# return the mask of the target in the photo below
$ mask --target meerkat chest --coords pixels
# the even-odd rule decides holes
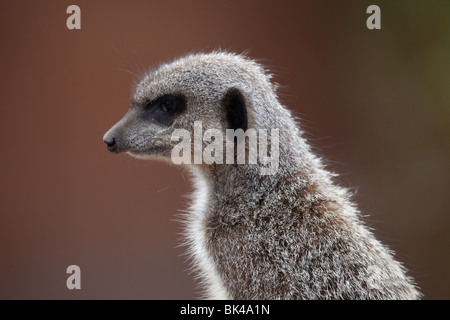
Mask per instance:
[[[210,246],[207,244],[211,242],[211,235],[208,231],[208,220],[211,210],[211,204],[209,200],[209,190],[204,180],[200,179],[196,181],[196,192],[194,193],[190,211],[188,218],[187,229],[187,236],[190,248],[189,249],[193,259],[194,267],[198,270],[202,283],[206,284],[205,293],[208,299],[225,300],[230,299],[222,278],[219,273],[217,264],[213,258],[213,253]]]

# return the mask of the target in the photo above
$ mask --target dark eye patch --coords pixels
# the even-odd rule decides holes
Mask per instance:
[[[148,102],[144,106],[144,115],[146,119],[153,120],[165,125],[170,125],[173,121],[177,115],[184,111],[186,107],[186,102],[184,96],[180,95],[164,95],[154,100]]]

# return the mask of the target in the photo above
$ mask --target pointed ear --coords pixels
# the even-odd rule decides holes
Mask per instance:
[[[228,124],[228,128],[236,130],[238,129],[242,129],[246,132],[248,125],[247,112],[245,99],[243,95],[239,89],[235,88],[229,88],[222,100],[226,113]]]

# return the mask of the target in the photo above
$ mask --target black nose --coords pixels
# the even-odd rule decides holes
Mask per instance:
[[[110,152],[116,153],[118,148],[118,144],[117,143],[116,138],[113,137],[111,138],[104,139],[105,144],[106,142],[107,148]]]

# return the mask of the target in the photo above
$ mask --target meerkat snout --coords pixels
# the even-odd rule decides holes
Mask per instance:
[[[228,140],[228,130],[273,134],[274,140],[257,140],[255,147],[251,147],[250,136],[235,141],[232,134],[232,148],[262,151],[264,162],[251,163],[247,162],[197,162],[189,163],[196,188],[190,208],[184,213],[185,243],[207,298],[224,299],[416,299],[422,297],[412,279],[407,276],[406,270],[389,249],[379,242],[361,219],[360,214],[347,189],[341,187],[333,181],[334,174],[329,172],[307,143],[300,126],[290,112],[279,100],[271,76],[261,65],[244,56],[223,52],[216,52],[208,54],[195,54],[181,58],[147,73],[136,86],[130,111],[102,137],[110,152],[126,152],[135,157],[145,159],[170,159],[181,132],[195,138],[200,132],[200,143],[188,141],[187,146],[209,143],[203,154],[214,149],[214,159],[222,160],[217,155],[220,146]],[[277,169],[265,171],[268,167]],[[272,162],[265,160],[278,159]]]
[[[106,145],[108,150],[109,151],[113,153],[118,153],[124,150],[123,146],[124,148],[123,137],[122,139],[123,134],[122,133],[123,131],[121,127],[123,121],[121,120],[109,130],[107,131],[103,137],[103,141]]]
[[[117,152],[118,145],[117,141],[115,137],[110,137],[105,135],[105,138],[104,136],[103,140],[106,144],[109,151],[114,153]]]
[[[104,135],[103,140],[106,144],[109,151],[116,153],[125,152],[137,157],[148,156],[167,156],[171,154],[167,152],[173,147],[170,141],[170,133],[173,125],[179,114],[185,109],[186,105],[184,96],[180,94],[163,94],[163,95],[151,97],[147,96],[142,98],[134,100],[130,109],[123,118],[116,124]]]

